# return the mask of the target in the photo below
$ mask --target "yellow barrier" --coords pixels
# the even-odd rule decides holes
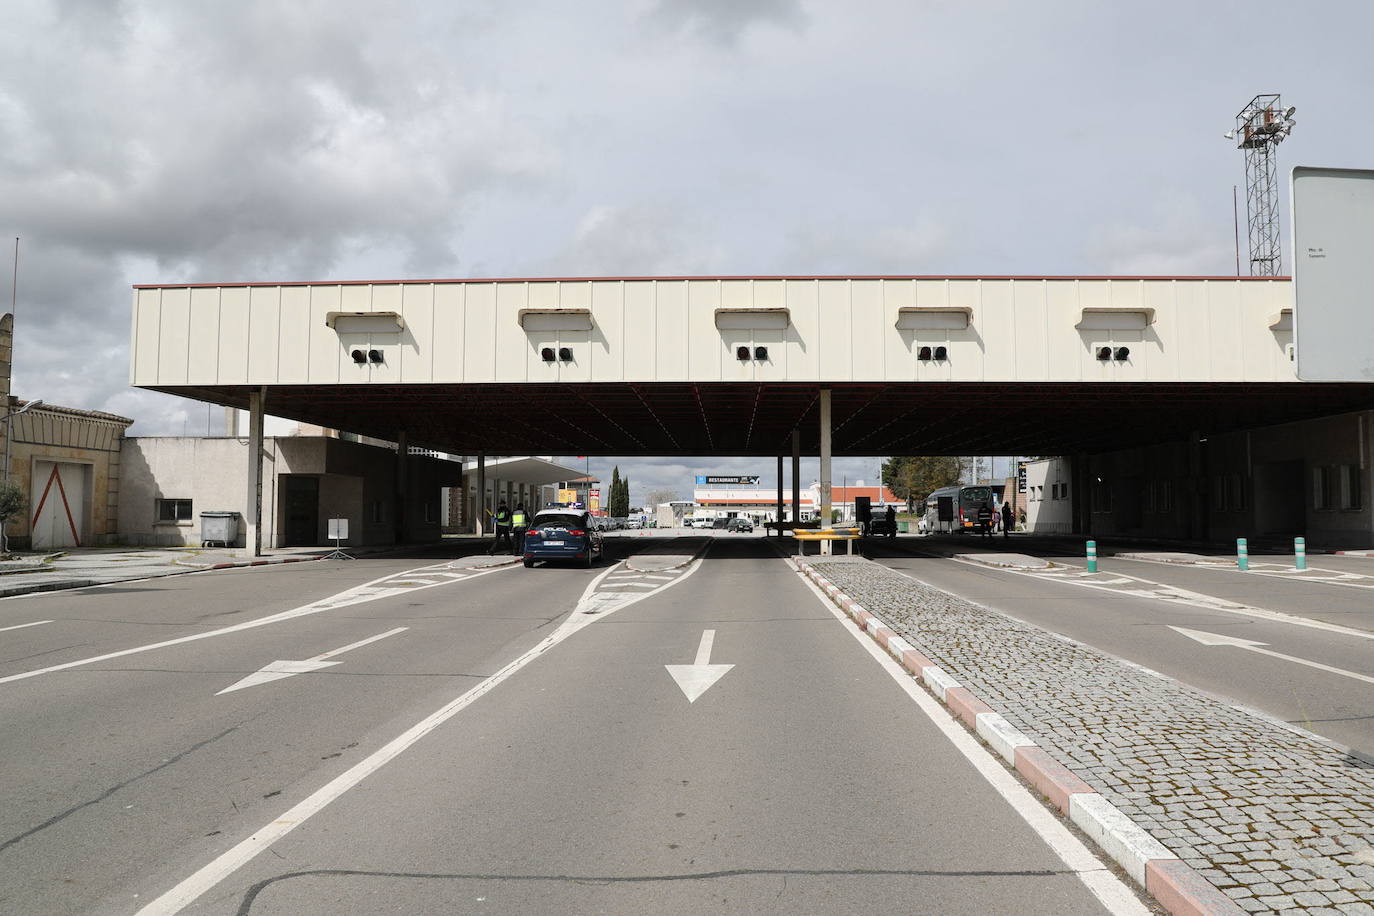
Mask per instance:
[[[840,540],[848,542],[848,554],[853,555],[853,542],[861,537],[860,529],[794,529],[790,535],[798,541],[798,554],[803,552],[803,542],[814,541],[822,543],[821,552],[823,556],[831,553],[828,547],[829,542]]]

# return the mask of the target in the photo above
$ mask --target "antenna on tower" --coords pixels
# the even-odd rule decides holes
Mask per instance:
[[[1295,122],[1293,118],[1296,108],[1282,106],[1279,94],[1256,95],[1237,115],[1235,129],[1225,134],[1226,139],[1235,139],[1238,148],[1244,150],[1247,188],[1247,224],[1250,260],[1250,275],[1255,276],[1272,276],[1281,274],[1280,225],[1275,147],[1290,134]]]

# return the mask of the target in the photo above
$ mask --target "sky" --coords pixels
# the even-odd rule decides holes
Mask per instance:
[[[1374,119],[1363,114],[1374,77],[1374,3],[1092,2],[677,0],[474,2],[10,0],[0,43],[0,264],[10,266],[9,240],[20,236],[14,391],[21,396],[132,416],[134,435],[201,433],[214,418],[205,405],[127,387],[131,283],[584,275],[839,273],[964,274],[1233,274],[1232,186],[1244,182],[1242,154],[1222,136],[1252,95],[1280,91],[1299,122],[1280,150],[1280,165],[1374,166]],[[772,475],[771,461],[629,459],[620,463],[637,487],[688,490],[691,470]],[[839,459],[835,476],[872,477],[874,461]],[[593,461],[593,473],[609,478],[610,461]]]

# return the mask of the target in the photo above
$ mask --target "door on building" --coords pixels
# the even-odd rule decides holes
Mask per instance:
[[[87,467],[81,464],[40,460],[34,462],[31,501],[31,544],[34,549],[44,549],[81,546],[86,529],[85,488]]]
[[[319,546],[319,481],[317,477],[285,475],[281,477],[284,521],[283,546]]]

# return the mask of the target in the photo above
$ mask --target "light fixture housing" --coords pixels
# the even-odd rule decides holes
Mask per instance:
[[[756,346],[754,349],[754,359],[761,361],[767,361],[769,357],[768,348],[765,346]]]
[[[573,352],[571,348],[567,347],[560,347],[558,351],[559,359],[564,362],[571,362],[573,359]]]
[[[1096,352],[1096,358],[1101,361],[1106,361],[1112,359],[1112,347],[1104,346],[1098,348]]]
[[[947,348],[944,346],[935,346],[933,353],[933,357],[935,361],[946,361],[948,357]]]
[[[351,357],[355,364],[365,364],[367,361],[367,356],[362,349],[353,349],[351,352]]]
[[[750,348],[746,346],[738,346],[736,349],[736,356],[738,361],[746,361],[750,359]]]
[[[928,361],[932,359],[932,347],[928,346],[920,346],[917,353],[918,360],[923,361]]]
[[[1123,346],[1115,348],[1113,356],[1116,361],[1125,361],[1129,359],[1130,353],[1130,348]]]
[[[543,347],[540,352],[542,360],[547,363],[553,363],[556,359],[556,355],[554,349],[551,347]]]
[[[384,358],[382,352],[376,349],[370,349],[368,352],[368,358],[371,363],[380,364],[384,362]]]

